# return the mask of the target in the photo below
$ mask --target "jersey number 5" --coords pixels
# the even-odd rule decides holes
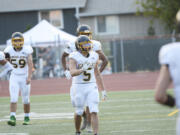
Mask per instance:
[[[24,68],[26,64],[26,61],[24,59],[20,59],[18,63],[19,63],[20,67],[19,65],[20,68]],[[15,68],[19,67],[18,66],[16,63],[16,59],[11,59],[11,63],[14,67]]]
[[[89,73],[86,71],[83,72],[83,73],[85,77],[88,77],[82,80],[86,81],[90,81],[91,77],[91,73]],[[90,70],[91,70],[91,68],[87,69]]]

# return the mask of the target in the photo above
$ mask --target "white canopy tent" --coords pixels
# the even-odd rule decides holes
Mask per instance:
[[[69,42],[74,42],[76,39],[76,37],[57,28],[53,26],[45,20],[40,21],[38,24],[28,31],[24,33],[23,34],[25,43],[23,44],[27,45],[31,45],[33,47],[38,47],[55,46],[61,45],[63,46]],[[7,45],[11,45],[11,39],[10,39],[8,40],[7,41]]]

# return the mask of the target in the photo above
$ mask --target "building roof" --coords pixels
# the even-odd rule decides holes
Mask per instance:
[[[120,14],[135,13],[137,10],[138,5],[136,5],[136,1],[138,0],[87,0],[87,3],[85,8],[81,9],[80,13],[80,17],[93,16],[103,15],[112,14]]]
[[[12,12],[27,11],[31,11],[44,10],[61,9],[73,8],[77,7],[81,7],[81,8],[85,7],[86,3],[87,0],[0,0],[0,12]]]

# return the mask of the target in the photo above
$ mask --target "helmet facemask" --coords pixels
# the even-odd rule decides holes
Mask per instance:
[[[78,44],[79,51],[84,55],[87,55],[91,50],[92,49],[92,45],[91,41],[85,41]]]
[[[24,43],[24,39],[21,33],[17,32],[13,34],[12,37],[11,41],[14,48],[19,50],[23,47]]]

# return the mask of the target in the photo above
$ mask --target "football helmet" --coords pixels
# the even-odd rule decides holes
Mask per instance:
[[[5,55],[1,50],[0,53],[0,61],[5,60]]]
[[[77,39],[76,43],[76,47],[79,52],[85,55],[89,53],[89,52],[92,48],[92,43],[88,36],[84,35],[80,35]]]
[[[18,32],[14,32],[12,35],[11,41],[14,48],[17,49],[21,49],[23,47],[24,43],[24,38],[22,33]]]
[[[77,28],[77,32],[78,36],[81,35],[85,35],[89,37],[91,40],[92,38],[92,32],[90,26],[83,24],[81,25]]]

